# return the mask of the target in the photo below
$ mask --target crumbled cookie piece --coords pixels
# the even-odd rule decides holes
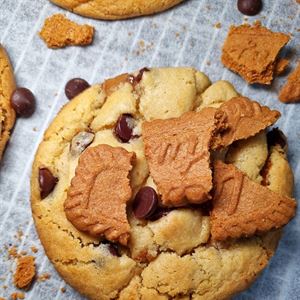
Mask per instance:
[[[10,295],[10,296],[12,300],[25,299],[25,297],[24,293],[20,292],[15,292]]]
[[[62,48],[67,46],[71,46],[80,45],[82,46],[91,44],[93,40],[94,30],[93,26],[87,25],[80,25],[68,19],[62,14],[55,14],[48,18],[47,18],[41,31],[39,34],[40,36],[46,43],[49,48]]]
[[[295,215],[296,207],[296,203],[294,199],[278,194],[259,184],[251,180],[233,165],[225,164],[219,160],[214,163],[214,176],[215,194],[213,200],[213,209],[211,215],[211,232],[213,240],[225,240],[229,238],[239,238],[243,236],[250,236],[256,233],[262,233],[275,228],[279,228],[288,223],[291,218]]]
[[[109,241],[117,241],[124,245],[127,244],[129,237],[129,226],[126,214],[126,203],[131,198],[132,192],[129,182],[128,174],[132,168],[132,164],[136,154],[127,152],[125,149],[106,145],[100,145],[98,146],[86,149],[80,157],[75,176],[72,180],[64,206],[65,211],[67,218],[78,230],[85,231],[94,236],[104,235]]]
[[[293,72],[289,75],[286,83],[282,88],[279,94],[279,100],[285,103],[292,102],[299,102],[300,100],[300,61],[299,61],[297,66]]]
[[[256,83],[267,84],[271,84],[276,67],[278,55],[280,51],[288,42],[290,38],[287,34],[273,32],[262,26],[260,22],[256,22],[253,26],[246,24],[238,26],[231,26],[226,40],[223,47],[222,56],[222,63],[231,70],[237,73],[245,79],[250,84]]]
[[[243,97],[235,97],[220,106],[219,110],[225,113],[227,117],[227,129],[218,135],[214,140],[214,148],[225,147],[230,145],[235,141],[245,139],[255,135],[269,126],[275,123],[280,116],[280,112],[275,110],[271,110],[265,106],[261,106],[258,102],[252,101],[250,99]]]
[[[34,278],[36,273],[35,264],[35,258],[32,256],[22,256],[24,257],[19,257],[17,263],[17,267],[14,276],[14,283],[17,288],[24,289],[28,289],[30,286]]]
[[[163,204],[169,206],[181,206],[187,203],[201,203],[211,198],[209,193],[212,188],[212,175],[210,167],[210,148],[212,139],[216,132],[224,126],[225,118],[225,113],[212,108],[207,108],[199,112],[190,112],[186,113],[180,117],[164,120],[156,120],[143,123],[143,138],[145,146],[145,154],[148,162],[151,175],[158,188],[158,192],[161,194]]]
[[[290,61],[289,60],[284,58],[280,58],[276,64],[275,67],[274,71],[274,75],[276,76],[280,75],[285,72],[288,66]]]

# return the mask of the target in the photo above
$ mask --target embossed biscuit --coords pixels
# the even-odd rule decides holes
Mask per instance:
[[[285,102],[283,103],[294,102],[299,102],[300,100],[300,62],[299,60],[298,64],[291,74],[289,75],[286,83],[282,88],[280,91],[279,96],[280,101]]]
[[[258,21],[252,26],[245,24],[238,26],[231,26],[226,40],[223,46],[221,59],[223,64],[231,70],[237,73],[245,79],[250,84],[256,83],[267,84],[271,84],[276,67],[277,61],[277,57],[280,51],[288,42],[290,38],[287,34],[273,32],[262,26]]]
[[[10,101],[10,97],[12,93],[16,87],[13,72],[12,66],[10,62],[9,58],[4,48],[0,45],[0,161],[6,145],[9,139],[11,130],[14,125],[16,116],[15,112],[11,106]]]
[[[78,229],[95,236],[105,235],[108,240],[115,241],[119,241],[121,244],[126,245],[129,237],[129,226],[126,214],[126,202],[130,199],[132,192],[129,184],[128,173],[132,169],[132,165],[135,155],[126,151],[122,148],[116,148],[106,145],[101,145],[87,149],[80,157],[75,177],[72,179],[67,198],[64,205],[66,216],[71,223]]]
[[[275,228],[279,228],[288,223],[295,214],[296,206],[295,200],[286,196],[278,194],[259,184],[251,180],[243,173],[237,169],[234,165],[226,164],[217,160],[214,164],[214,177],[215,193],[213,199],[213,209],[211,213],[211,232],[213,240],[225,240],[229,238],[238,238],[244,236],[250,236],[256,233],[261,233]]]
[[[143,123],[143,138],[145,146],[145,153],[150,169],[150,173],[154,180],[162,197],[162,201],[164,205],[173,206],[180,206],[189,203],[201,203],[211,198],[209,194],[212,187],[212,176],[210,166],[210,148],[213,136],[217,133],[218,130],[223,128],[225,120],[224,113],[213,108],[207,108],[198,113],[192,112],[185,113],[182,117],[165,120],[156,120]]]
[[[54,3],[75,13],[88,17],[99,19],[124,19],[142,15],[147,15],[162,11],[167,9],[183,1],[184,0],[163,0],[165,1],[157,0],[148,1],[142,0],[98,0],[50,0]]]
[[[220,106],[219,110],[225,113],[227,117],[227,129],[220,134],[214,141],[214,148],[225,147],[230,145],[235,141],[245,139],[253,136],[266,128],[276,122],[276,120],[280,117],[280,113],[276,110],[272,110],[265,106],[261,106],[258,102],[252,101],[250,99],[243,97],[236,97],[226,102]]]

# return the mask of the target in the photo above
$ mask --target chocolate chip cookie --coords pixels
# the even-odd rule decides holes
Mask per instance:
[[[109,0],[57,0],[51,0],[53,3],[80,15],[97,19],[108,19],[112,20],[119,19],[124,19],[144,15],[148,15],[163,11],[183,1],[184,0],[166,0],[162,1],[158,0],[151,1],[143,0],[117,0],[113,1]]]
[[[0,159],[1,159],[3,152],[8,141],[10,136],[10,132],[14,125],[15,121],[15,112],[11,105],[10,98],[15,88],[15,81],[11,64],[8,55],[0,43]]]
[[[223,81],[212,83],[206,75],[192,68],[145,68],[133,74],[124,74],[87,88],[63,107],[46,132],[35,156],[31,180],[31,200],[33,215],[39,236],[49,258],[63,278],[78,291],[92,299],[226,299],[247,288],[267,265],[274,253],[281,235],[281,229],[295,214],[296,202],[292,197],[293,185],[293,174],[286,157],[287,144],[281,132],[268,129],[280,117],[280,113],[240,95],[229,82]],[[259,207],[263,209],[268,223],[264,224]],[[245,216],[234,221],[236,215]]]

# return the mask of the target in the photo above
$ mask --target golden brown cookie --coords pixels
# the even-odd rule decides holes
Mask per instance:
[[[0,45],[0,159],[1,159],[3,152],[8,141],[10,136],[11,129],[13,128],[15,121],[15,112],[11,106],[10,99],[12,93],[16,87],[13,72],[12,66],[10,62],[9,58],[4,48]]]
[[[85,46],[91,44],[93,40],[94,32],[94,28],[89,25],[80,25],[68,19],[62,14],[55,14],[50,17],[46,19],[42,29],[39,35],[45,42],[49,48],[62,48],[68,46]]]
[[[288,77],[286,84],[284,85],[280,91],[279,96],[280,101],[285,102],[283,103],[294,102],[299,102],[300,100],[300,61],[299,61],[297,66],[296,67]]]
[[[278,61],[278,55],[280,51],[288,42],[290,38],[287,34],[273,32],[262,26],[260,22],[257,22],[252,26],[245,24],[238,26],[231,26],[229,32],[222,49],[222,62],[226,67],[242,76],[250,84],[256,83],[267,84],[271,84],[275,72],[278,71],[277,65]]]
[[[31,185],[31,202],[33,215],[38,233],[47,255],[63,278],[81,293],[92,299],[184,299],[190,297],[196,299],[226,299],[247,288],[267,265],[275,250],[280,237],[280,232],[276,231],[241,239],[216,243],[211,240],[211,220],[207,212],[209,208],[198,205],[168,208],[163,207],[156,185],[149,171],[149,163],[146,158],[144,138],[142,129],[145,121],[156,124],[157,119],[165,120],[195,115],[194,111],[203,112],[209,105],[218,106],[238,95],[233,86],[224,81],[211,84],[206,75],[191,68],[153,68],[132,74],[126,74],[108,81],[104,84],[95,84],[66,104],[58,114],[47,130],[36,154],[32,170]],[[85,153],[100,145],[107,145],[116,149],[123,148],[129,153],[135,153],[136,158],[128,177],[133,194],[127,205],[127,217],[130,227],[127,246],[110,242],[106,238],[91,235],[76,228],[67,218],[64,207],[76,169]],[[259,175],[269,157],[275,157],[269,152],[264,130],[256,136],[233,143],[224,155],[234,164],[239,165],[248,176],[259,181],[263,176]],[[293,181],[284,181],[288,173],[292,174],[287,160],[281,172],[276,172],[273,162],[267,174],[269,188],[282,194],[289,193],[293,190]],[[138,219],[135,215],[134,204],[140,191],[146,187],[151,196],[157,194],[158,202],[153,215],[144,219]],[[112,197],[120,187],[119,180],[111,180]],[[80,179],[89,181],[88,172]],[[275,160],[280,159],[282,164],[283,155],[278,155]],[[101,164],[101,158],[96,158],[97,164]],[[92,162],[87,168],[95,168]],[[253,162],[253,156],[258,157],[257,161]],[[101,194],[101,183],[97,189]],[[279,183],[285,182],[286,187]]]
[[[53,3],[80,15],[97,19],[108,19],[112,20],[119,19],[124,19],[144,15],[148,15],[163,11],[183,1],[184,0],[166,0],[162,1],[158,0],[151,1],[143,0],[51,0]]]

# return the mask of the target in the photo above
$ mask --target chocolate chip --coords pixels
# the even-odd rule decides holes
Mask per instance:
[[[262,7],[262,0],[238,0],[237,5],[238,9],[242,14],[250,16],[253,16],[257,14],[261,11]]]
[[[32,115],[35,110],[35,98],[33,94],[30,90],[26,88],[21,87],[19,88],[18,88],[12,93],[11,98],[11,104],[13,108],[19,116],[24,117],[28,117]]]
[[[273,128],[272,130],[267,133],[267,139],[268,145],[269,147],[277,145],[279,145],[283,148],[285,148],[286,144],[287,144],[287,140],[284,134],[281,130],[277,128]]]
[[[39,171],[39,178],[40,194],[42,199],[46,198],[53,190],[58,181],[58,179],[57,178],[53,176],[52,172],[47,168],[40,168]]]
[[[86,89],[90,87],[89,83],[83,79],[79,78],[75,78],[68,81],[65,87],[65,93],[68,99],[71,100]]]
[[[142,68],[139,72],[137,76],[129,75],[128,79],[131,84],[135,86],[136,85],[140,82],[143,76],[144,71],[145,72],[149,72],[151,70],[146,67]]]
[[[155,212],[158,205],[158,197],[156,192],[153,188],[149,187],[145,186],[147,187],[142,187],[136,195],[133,204],[133,212],[136,218],[139,219],[146,219],[151,217],[154,213]]]
[[[102,243],[102,244],[106,244],[108,245],[108,249],[111,254],[112,255],[118,257],[120,257],[121,256],[119,252],[119,248],[118,245],[114,244],[107,240],[103,240]]]
[[[74,156],[78,156],[93,142],[94,138],[95,135],[93,133],[84,131],[83,132],[79,132],[76,136],[74,136],[71,142],[70,149],[71,155]]]
[[[151,221],[155,221],[161,218],[166,215],[173,210],[173,208],[163,207],[157,207],[153,214],[148,218]]]
[[[118,139],[123,142],[126,143],[132,138],[134,124],[134,120],[132,116],[129,114],[122,114],[119,118],[115,126],[114,132]]]

